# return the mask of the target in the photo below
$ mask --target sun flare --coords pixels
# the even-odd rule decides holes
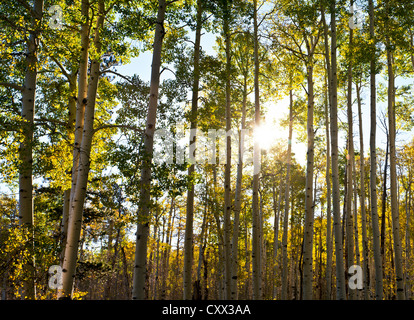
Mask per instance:
[[[254,139],[259,142],[261,149],[265,150],[269,150],[273,146],[280,140],[286,139],[288,133],[283,131],[287,131],[287,128],[281,127],[280,124],[276,123],[263,122],[260,126],[254,129]]]

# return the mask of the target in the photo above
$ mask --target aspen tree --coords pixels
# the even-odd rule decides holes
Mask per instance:
[[[153,147],[156,117],[158,102],[158,93],[160,78],[161,55],[163,39],[165,34],[164,25],[164,19],[167,5],[165,0],[159,0],[157,18],[154,38],[151,77],[149,104],[144,137],[144,153],[141,174],[140,204],[138,212],[138,217],[139,221],[137,226],[135,255],[134,274],[132,296],[132,300],[141,300],[145,298],[145,284],[146,270],[147,246],[149,231],[149,217],[151,200],[150,196],[151,178],[151,166],[153,151]]]
[[[19,159],[21,163],[19,170],[19,224],[30,233],[29,237],[31,244],[29,248],[29,261],[24,264],[24,271],[28,278],[24,284],[24,297],[30,299],[35,299],[34,265],[33,246],[33,199],[33,156],[32,154],[35,107],[35,100],[36,96],[38,53],[40,29],[43,13],[43,0],[34,0],[33,9],[31,16],[31,29],[29,37],[27,40],[26,65],[26,71],[22,89],[22,103],[21,116],[24,121],[22,126],[23,140],[20,145],[19,150]]]
[[[373,238],[373,245],[375,265],[376,296],[376,300],[383,300],[383,279],[382,262],[380,250],[380,237],[378,219],[377,194],[376,182],[377,178],[376,167],[377,169],[376,146],[376,68],[375,45],[374,5],[373,0],[368,0],[369,8],[369,35],[372,42],[371,46],[370,73],[370,122],[371,126],[370,133],[370,193],[371,215]]]
[[[240,220],[242,188],[243,167],[244,141],[244,134],[246,119],[247,97],[248,94],[247,89],[248,65],[243,71],[243,90],[242,107],[241,130],[239,137],[237,172],[235,193],[234,208],[233,236],[232,239],[232,263],[231,286],[231,294],[236,300],[238,296],[237,279],[238,281],[238,244],[239,230]],[[243,65],[243,60],[239,62]],[[247,38],[251,35],[246,34]]]
[[[343,261],[343,254],[341,229],[340,206],[339,181],[338,152],[338,118],[337,83],[337,55],[336,57],[337,47],[336,20],[336,2],[331,0],[331,56],[331,86],[330,90],[331,102],[330,115],[331,129],[331,144],[332,178],[332,196],[334,225],[335,243],[336,267],[336,296],[337,300],[342,300],[346,299],[345,289],[345,273]]]
[[[259,142],[255,138],[253,153],[253,168],[254,166],[253,180],[252,213],[253,217],[252,240],[252,248],[253,294],[253,299],[258,300],[262,299],[261,276],[261,257],[260,234],[260,228],[259,189],[260,158],[261,152]],[[257,128],[260,126],[260,103],[259,80],[259,62],[258,43],[257,0],[254,0],[253,4],[254,6],[253,10],[254,18],[254,33],[253,37],[254,41],[254,90],[255,112],[255,116],[254,127]]]
[[[62,270],[63,274],[62,283],[63,281],[63,287],[60,293],[60,298],[71,298],[76,267],[78,250],[82,223],[83,208],[86,194],[90,164],[90,157],[92,145],[92,140],[94,132],[94,122],[95,108],[100,71],[100,63],[101,61],[100,54],[102,46],[101,39],[101,34],[104,23],[105,15],[105,5],[103,0],[98,1],[98,15],[94,32],[94,46],[98,55],[92,59],[90,69],[90,77],[87,88],[87,99],[85,107],[84,124],[82,135],[82,141],[80,147],[79,160],[76,177],[76,185],[72,187],[72,194],[69,212],[68,231]]]
[[[367,300],[370,298],[369,293],[369,258],[368,256],[369,252],[368,248],[367,229],[367,222],[365,192],[365,175],[364,152],[363,129],[362,116],[360,91],[360,87],[357,83],[356,88],[358,111],[359,136],[360,146],[360,186],[361,184],[360,190],[361,223],[362,235],[362,250],[363,258],[364,280],[364,299]]]
[[[397,163],[396,154],[396,135],[395,112],[395,77],[393,67],[393,53],[391,48],[391,44],[388,34],[386,39],[387,53],[388,85],[388,109],[389,131],[390,163],[391,202],[391,208],[392,220],[395,268],[396,284],[396,295],[398,300],[405,300],[402,254],[402,249],[400,237],[399,208],[398,199],[396,163]],[[387,0],[386,7],[389,5]]]
[[[188,169],[188,176],[190,180],[187,193],[187,207],[186,224],[184,246],[184,285],[183,296],[184,300],[191,299],[192,277],[193,251],[193,226],[194,204],[194,182],[195,164],[191,163]],[[200,58],[200,46],[202,22],[202,0],[197,0],[196,27],[196,31],[194,48],[193,75],[192,102],[190,126],[191,130],[197,130],[197,119],[198,99],[200,72],[199,62]],[[190,150],[194,150],[193,159],[195,161],[196,134],[195,136],[190,135]]]
[[[353,174],[354,152],[353,132],[352,91],[352,78],[353,74],[352,70],[353,38],[353,28],[349,27],[349,48],[351,55],[348,60],[347,81],[347,109],[348,131],[348,143],[347,166],[346,168],[347,172],[347,191],[346,212],[347,256],[347,260],[348,268],[354,265],[354,238],[352,206],[353,194]],[[349,290],[349,299],[351,300],[355,299],[355,295],[354,290]],[[353,7],[353,0],[349,2],[352,9]]]
[[[224,177],[224,224],[223,228],[224,242],[224,281],[225,299],[232,299],[231,288],[231,211],[232,207],[231,200],[231,136],[230,132],[231,130],[231,36],[230,31],[231,9],[232,4],[229,0],[224,0],[223,15],[223,30],[225,41],[225,55],[226,59],[225,70],[225,111],[226,133],[226,157]]]

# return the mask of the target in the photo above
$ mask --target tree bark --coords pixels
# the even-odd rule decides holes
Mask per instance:
[[[132,299],[135,300],[141,300],[145,298],[145,284],[147,257],[147,246],[149,231],[149,227],[151,200],[150,187],[151,189],[151,165],[153,153],[153,144],[156,120],[156,116],[158,103],[158,93],[160,78],[161,55],[163,39],[165,34],[164,25],[164,20],[166,9],[166,0],[158,0],[158,7],[157,20],[154,38],[150,88],[149,104],[144,137],[144,145],[142,166],[141,173],[141,184],[138,215],[138,223],[136,237],[136,242]]]
[[[260,224],[259,201],[259,180],[261,152],[259,142],[255,138],[253,153],[253,194],[252,199],[253,203],[252,212],[253,217],[252,236],[252,257],[253,299],[258,300],[262,299],[261,276],[261,257],[260,234]],[[254,36],[253,34],[254,42],[254,82],[255,118],[254,127],[257,128],[260,126],[260,109],[259,76],[258,38],[257,11],[257,0],[254,0]]]
[[[193,162],[188,169],[188,176],[190,179],[187,194],[187,206],[186,223],[184,247],[184,279],[183,283],[184,287],[183,294],[183,299],[186,300],[191,299],[192,277],[193,253],[193,227],[194,205],[194,179],[195,165]],[[200,51],[201,32],[202,24],[202,0],[197,0],[197,20],[195,42],[194,47],[193,76],[194,76],[192,92],[192,103],[190,125],[192,130],[197,130],[198,95],[199,91],[200,67],[199,69]],[[190,151],[194,149],[194,154],[190,154],[190,160],[192,157],[194,162],[195,160],[196,134],[192,135],[190,133]]]
[[[82,221],[83,210],[87,187],[90,164],[90,157],[92,145],[94,117],[97,92],[99,78],[100,58],[97,58],[91,61],[90,74],[90,79],[88,84],[87,101],[85,109],[84,126],[82,134],[82,140],[76,177],[76,184],[73,189],[73,197],[71,200],[69,215],[67,242],[62,270],[63,274],[62,280],[63,282],[63,288],[59,298],[70,298],[72,294],[74,279],[75,275]],[[97,52],[101,52],[101,33],[104,22],[105,9],[103,0],[100,0],[98,4],[99,8],[94,37],[94,45]]]
[[[33,145],[35,104],[37,80],[38,44],[43,13],[43,0],[34,0],[33,9],[31,20],[31,29],[27,40],[26,63],[26,69],[22,92],[22,103],[21,116],[23,123],[21,128],[22,136],[22,141],[19,147],[19,158],[20,162],[19,169],[19,223],[22,228],[29,233],[29,256],[23,266],[24,273],[27,279],[24,282],[24,288],[23,298],[30,299],[35,299],[35,282],[34,280],[35,272],[33,228],[33,163],[33,157],[32,153]]]
[[[337,49],[336,18],[336,5],[335,1],[331,1],[331,82],[331,106],[330,110],[331,126],[331,138],[332,180],[333,194],[332,194],[335,241],[336,261],[336,286],[337,290],[336,295],[337,300],[346,300],[345,287],[345,274],[343,260],[343,253],[341,227],[340,206],[339,174],[338,159],[338,112],[337,89],[337,59],[336,55]]]
[[[325,90],[325,122],[326,148],[326,167],[325,171],[327,194],[327,219],[326,242],[327,259],[326,266],[326,292],[325,299],[331,299],[332,283],[332,242],[331,235],[332,225],[331,210],[332,206],[331,181],[331,167],[330,134],[329,111],[332,105],[332,92],[331,88],[332,84],[331,82],[332,74],[329,50],[328,31],[328,27],[326,23],[323,5],[321,11],[324,34],[325,59],[326,63]]]
[[[376,60],[374,52],[375,46],[374,7],[373,0],[369,0],[369,22],[370,37],[371,41],[374,41],[371,60],[370,63],[370,104],[371,114],[370,145],[370,198],[372,223],[373,243],[375,266],[376,288],[376,300],[383,300],[382,262],[380,250],[380,237],[378,219],[377,197],[376,182],[377,176],[376,169],[377,165],[376,150],[376,78],[375,80],[376,72]]]
[[[313,263],[313,238],[314,216],[313,182],[314,160],[314,128],[313,124],[314,112],[314,100],[313,77],[313,71],[312,62],[308,62],[307,71],[308,100],[307,119],[307,137],[308,141],[306,175],[305,202],[305,221],[304,232],[303,255],[303,300],[312,300],[313,292],[313,269],[312,271]],[[312,55],[308,58],[311,59]]]
[[[235,298],[231,291],[231,266],[232,268],[231,253],[231,203],[231,133],[230,135],[231,127],[231,37],[230,30],[231,8],[230,2],[226,0],[223,15],[223,29],[225,40],[225,54],[226,58],[225,77],[225,97],[226,103],[225,108],[226,130],[226,157],[224,177],[224,227],[223,225],[224,245],[224,294],[225,299],[230,299]]]
[[[347,93],[347,109],[348,131],[348,143],[347,166],[347,188],[346,215],[347,213],[346,222],[347,258],[348,268],[354,265],[354,237],[353,216],[352,211],[353,189],[353,173],[354,153],[353,130],[352,94],[352,57],[350,57],[347,73],[347,80],[348,84]],[[349,34],[349,46],[352,55],[353,45],[353,29],[350,27]],[[355,291],[351,289],[349,291],[349,300],[355,300]],[[353,0],[351,0],[351,5],[353,8]]]
[[[244,140],[244,133],[246,116],[247,96],[247,79],[245,76],[243,86],[242,116],[241,123],[241,131],[239,135],[239,145],[238,156],[237,173],[235,193],[234,210],[233,234],[232,241],[232,263],[231,286],[231,293],[233,298],[237,300],[238,298],[238,290],[237,286],[238,274],[238,240],[240,219],[242,186],[243,168]]]
[[[389,39],[387,39],[387,53],[388,75],[388,108],[389,130],[390,162],[391,205],[391,209],[394,246],[395,265],[396,287],[397,292],[396,293],[398,300],[405,300],[404,283],[402,256],[402,249],[400,235],[399,210],[398,197],[397,175],[396,168],[397,159],[396,156],[396,134],[395,111],[395,77],[393,67],[393,53],[391,52]]]
[[[361,218],[362,240],[363,265],[364,273],[364,299],[369,301],[370,297],[369,276],[369,254],[367,234],[367,220],[365,202],[365,177],[364,154],[363,129],[362,118],[360,88],[357,84],[356,92],[357,96],[358,110],[359,130],[360,152],[360,184],[361,188],[360,193]]]

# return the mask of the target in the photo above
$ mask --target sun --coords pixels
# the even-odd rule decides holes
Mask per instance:
[[[287,131],[285,134],[286,129],[282,127],[276,122],[270,123],[272,122],[262,122],[259,126],[255,128],[253,132],[254,140],[258,142],[262,150],[269,150],[279,141],[287,138]]]

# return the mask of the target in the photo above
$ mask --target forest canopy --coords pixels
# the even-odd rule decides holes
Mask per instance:
[[[0,288],[2,300],[32,299],[139,300],[218,300],[410,300],[414,295],[414,219],[411,214],[413,205],[414,105],[414,3],[409,0],[303,0],[2,0],[0,6]]]

